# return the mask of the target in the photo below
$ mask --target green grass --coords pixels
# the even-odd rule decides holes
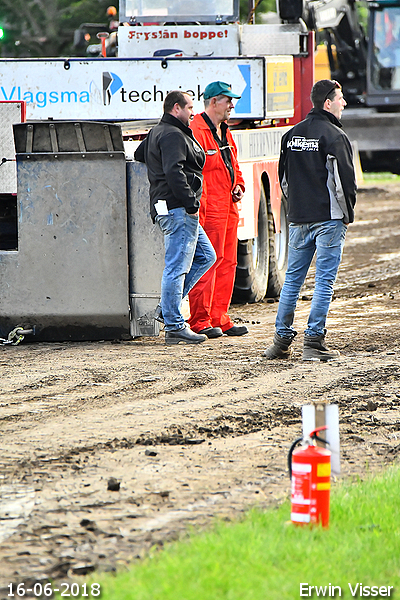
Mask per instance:
[[[366,183],[375,184],[394,183],[392,182],[399,183],[400,181],[400,176],[389,172],[363,172],[363,178]]]
[[[394,586],[390,598],[400,599],[400,468],[391,467],[384,475],[350,484],[335,484],[331,496],[330,529],[297,527],[290,524],[290,503],[286,502],[277,508],[264,511],[253,509],[238,523],[217,522],[210,531],[189,535],[187,540],[171,544],[161,551],[155,551],[145,560],[132,566],[131,570],[113,575],[93,576],[91,580],[101,583],[101,600],[292,600],[300,598],[300,583],[316,586],[336,585],[342,588],[341,598],[361,597],[358,593],[352,597],[348,584],[354,586],[359,582],[366,586]],[[340,597],[337,589],[334,597]]]

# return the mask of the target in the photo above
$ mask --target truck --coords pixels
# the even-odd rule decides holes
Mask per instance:
[[[351,140],[357,144],[363,170],[386,170],[400,174],[400,0],[305,0],[302,16],[307,29],[315,32],[318,52],[326,52],[330,78],[337,80],[342,84],[344,95],[349,106],[343,114],[342,123]]]
[[[267,295],[277,297],[282,286],[287,260],[287,230],[286,209],[278,181],[278,162],[281,137],[290,126],[305,117],[311,106],[309,96],[314,80],[314,33],[305,31],[301,22],[257,25],[239,23],[239,0],[210,0],[188,3],[142,0],[121,0],[119,8],[118,49],[116,57],[33,59],[0,59],[0,104],[24,102],[27,121],[13,125],[18,190],[2,190],[0,166],[0,223],[6,204],[14,219],[14,244],[0,250],[0,287],[7,292],[0,297],[0,336],[4,339],[18,326],[33,332],[36,340],[71,339],[101,339],[158,334],[153,312],[159,300],[162,265],[162,244],[149,219],[147,179],[143,166],[133,160],[134,148],[161,116],[163,99],[169,90],[178,89],[191,93],[196,112],[202,112],[204,87],[212,80],[228,81],[241,97],[235,106],[230,124],[238,150],[239,161],[246,183],[246,194],[241,204],[238,232],[238,262],[233,302],[257,302]],[[110,244],[111,233],[120,238],[117,244]],[[302,2],[291,2],[297,13]],[[14,157],[4,156],[5,164]]]

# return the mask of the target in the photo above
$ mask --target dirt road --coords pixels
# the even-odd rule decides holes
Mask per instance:
[[[269,506],[288,496],[290,486],[285,461],[290,443],[301,434],[301,406],[318,399],[339,404],[343,477],[362,476],[398,459],[400,448],[400,243],[400,187],[392,183],[383,189],[365,188],[359,194],[355,224],[349,228],[344,256],[328,321],[329,344],[342,352],[340,361],[322,364],[301,362],[301,333],[304,328],[312,291],[307,281],[295,320],[300,333],[295,343],[296,355],[288,362],[266,361],[261,354],[272,336],[277,304],[272,302],[231,307],[235,320],[248,324],[250,335],[236,339],[225,337],[209,341],[197,347],[165,347],[163,336],[126,342],[30,344],[0,348],[1,391],[0,490],[0,599],[7,598],[10,583],[63,582],[91,572],[114,570],[141,556],[152,546],[180,536],[188,526],[209,524],[216,515],[234,519],[251,505]]]

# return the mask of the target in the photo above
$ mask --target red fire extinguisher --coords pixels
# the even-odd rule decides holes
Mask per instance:
[[[330,481],[331,469],[331,451],[314,445],[317,440],[327,444],[328,442],[317,435],[321,431],[327,429],[327,425],[313,430],[307,439],[299,438],[291,446],[288,457],[288,463],[291,480],[291,520],[295,525],[316,524],[320,523],[324,528],[329,526]],[[304,445],[300,448],[294,449],[301,441]]]

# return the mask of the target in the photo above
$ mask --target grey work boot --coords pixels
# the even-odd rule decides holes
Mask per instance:
[[[340,355],[340,352],[337,350],[330,350],[325,344],[325,333],[318,336],[304,336],[304,341],[302,361],[328,361],[337,359]]]
[[[272,345],[266,349],[263,355],[269,359],[277,359],[275,358],[287,359],[291,357],[292,352],[292,348],[289,347],[295,337],[289,338],[284,338],[275,333],[274,336]]]
[[[209,338],[203,334],[198,334],[191,330],[188,324],[186,322],[185,325],[182,329],[178,330],[169,331],[165,332],[165,342],[167,345],[178,344],[182,341],[182,342],[192,344],[196,344],[201,343],[207,340]]]

